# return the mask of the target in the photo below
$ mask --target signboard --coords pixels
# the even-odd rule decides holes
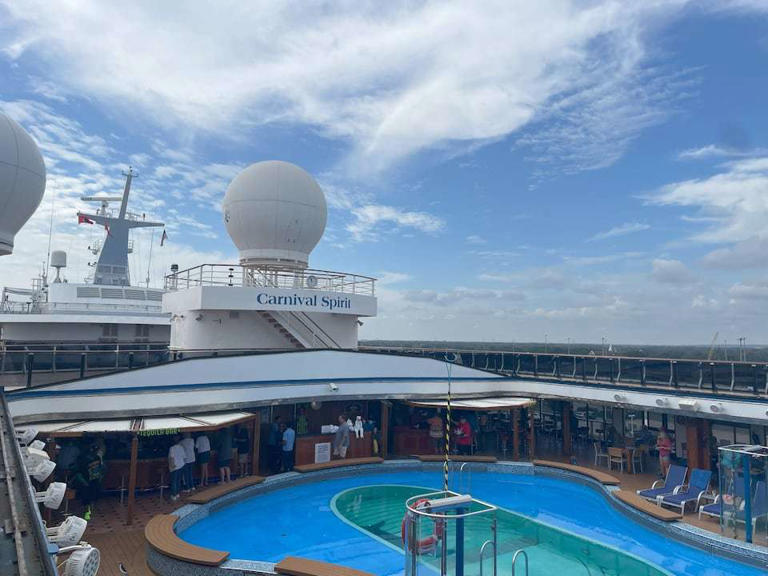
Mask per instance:
[[[323,463],[331,461],[331,443],[329,442],[315,444],[315,452],[314,463]]]
[[[375,316],[377,311],[377,300],[375,296],[360,294],[345,293],[306,289],[288,289],[268,287],[242,287],[204,286],[195,290],[166,293],[164,300],[164,312],[172,312],[183,309],[190,310],[277,310],[345,314],[361,316]]]

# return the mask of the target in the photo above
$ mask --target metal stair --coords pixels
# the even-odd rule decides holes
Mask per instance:
[[[275,328],[284,338],[290,342],[292,346],[299,349],[304,348],[309,348],[308,345],[300,340],[289,330],[271,313],[267,311],[260,311],[259,314],[264,320]]]

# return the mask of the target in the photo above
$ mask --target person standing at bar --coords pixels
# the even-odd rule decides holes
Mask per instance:
[[[233,451],[233,441],[231,428],[226,427],[221,431],[219,439],[217,460],[219,464],[220,482],[225,483],[231,481],[231,463]]]
[[[184,451],[185,455],[185,464],[182,478],[184,486],[184,492],[189,492],[195,489],[193,477],[193,471],[196,459],[195,456],[195,443],[189,432],[185,432],[180,444]]]
[[[443,419],[440,413],[440,409],[438,408],[433,416],[427,420],[429,427],[429,435],[433,443],[434,453],[437,454],[441,454],[445,435]]]
[[[179,497],[181,478],[185,465],[185,452],[180,443],[180,436],[174,439],[174,444],[170,447],[168,455],[168,462],[170,473],[170,481],[171,501],[176,501]]]
[[[245,425],[240,425],[237,434],[235,441],[237,449],[238,459],[238,473],[240,477],[248,476],[248,468],[250,445],[248,429]]]
[[[210,452],[211,448],[210,441],[207,435],[201,433],[195,440],[195,447],[197,454],[197,459],[200,465],[200,486],[203,487],[208,485],[208,465],[210,458]]]
[[[293,470],[295,452],[294,451],[296,434],[289,422],[287,425],[281,425],[282,431],[282,471],[287,472]]]
[[[342,459],[346,458],[347,451],[350,443],[350,431],[347,422],[347,418],[343,415],[338,416],[338,428],[335,434],[333,444],[333,454],[338,456]]]
[[[472,428],[465,416],[462,416],[458,425],[454,431],[456,438],[455,443],[459,453],[463,455],[468,455],[471,453],[472,437]]]
[[[306,410],[304,407],[300,407],[298,415],[296,421],[295,431],[298,436],[300,436],[308,434],[309,426],[308,419],[306,415]]]
[[[281,461],[281,444],[280,417],[278,414],[270,424],[270,429],[268,439],[268,445],[269,471],[273,474],[279,472]]]

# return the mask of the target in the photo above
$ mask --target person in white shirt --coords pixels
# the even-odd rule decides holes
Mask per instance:
[[[195,443],[189,432],[185,432],[180,444],[184,450],[185,456],[185,463],[183,475],[184,492],[189,492],[194,490],[193,471],[195,460]]]
[[[208,463],[210,459],[210,453],[211,447],[209,438],[204,434],[200,434],[195,440],[195,446],[197,454],[197,460],[200,465],[200,486],[203,487],[208,485]]]
[[[289,423],[286,425],[281,423],[282,435],[282,472],[292,471],[294,464],[295,432]]]
[[[176,436],[175,443],[169,448],[168,461],[170,473],[170,477],[171,501],[178,500],[182,474],[185,467],[185,452],[180,443],[181,438]]]

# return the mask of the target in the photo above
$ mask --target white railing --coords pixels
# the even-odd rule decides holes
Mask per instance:
[[[213,264],[205,264],[168,275],[165,279],[165,289],[170,290],[188,289],[192,287],[201,286],[265,287],[287,289],[305,289],[371,296],[375,296],[375,279],[370,277],[333,271],[308,269],[296,270],[279,267],[262,266],[245,268],[239,265]]]
[[[162,307],[160,303],[152,305],[126,304],[73,303],[51,302],[9,302],[4,302],[0,309],[0,313],[11,314],[36,314],[59,313],[96,312],[107,312],[112,313],[129,312],[134,313],[157,314],[162,313]]]

